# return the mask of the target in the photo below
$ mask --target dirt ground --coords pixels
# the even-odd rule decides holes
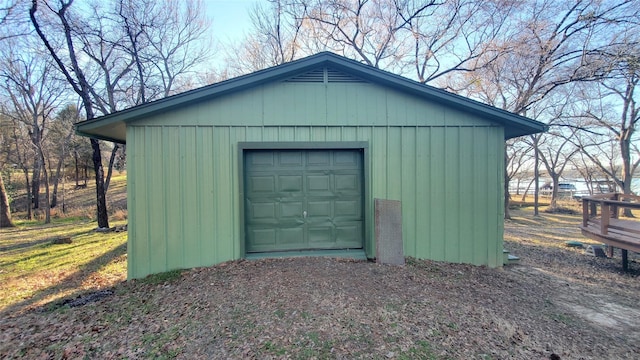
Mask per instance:
[[[22,313],[3,313],[0,322],[0,358],[169,358],[188,359],[267,358],[467,359],[637,359],[640,355],[640,263],[634,257],[628,273],[622,273],[619,257],[610,259],[585,256],[583,250],[564,246],[566,239],[584,240],[577,231],[575,218],[556,217],[552,220],[517,217],[505,224],[505,247],[521,258],[520,263],[499,269],[409,259],[405,267],[383,266],[374,263],[322,258],[298,258],[232,262],[213,267],[188,270],[119,284],[83,305],[72,307],[56,304]]]

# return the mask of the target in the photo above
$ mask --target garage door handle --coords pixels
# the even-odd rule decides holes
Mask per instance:
[[[307,216],[307,211],[305,211],[307,210],[303,211],[303,218],[305,218],[306,220]]]

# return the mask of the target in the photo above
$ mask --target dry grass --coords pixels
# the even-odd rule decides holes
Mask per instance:
[[[63,195],[62,185],[59,186],[58,201],[58,206],[51,209],[52,218],[81,218],[91,220],[96,220],[95,203],[95,184],[91,179],[87,184],[87,188],[80,188],[76,189],[72,182],[67,181]],[[126,219],[127,204],[126,203],[126,172],[120,173],[115,172],[112,177],[110,186],[107,193],[107,206],[110,216],[115,216],[113,220],[121,220]],[[12,176],[15,189],[14,200],[12,204],[12,217],[16,220],[26,220],[27,212],[26,207],[28,203],[26,197],[26,191],[24,188],[24,181],[22,177],[15,174]],[[41,222],[45,219],[44,208],[34,210],[34,221]],[[42,184],[40,200],[42,204],[45,200],[44,192],[44,186]]]
[[[0,293],[4,294],[0,300],[0,310],[10,309],[17,312],[42,305],[60,298],[109,287],[126,279],[126,233],[113,233],[101,234],[92,231],[98,226],[95,222],[95,188],[90,186],[84,189],[70,190],[65,195],[66,211],[62,213],[62,205],[52,209],[52,224],[43,224],[44,216],[42,211],[37,211],[33,220],[20,219],[25,213],[18,213],[15,218],[16,228],[0,230]],[[111,226],[123,225],[126,219],[126,176],[120,175],[112,177],[112,185],[108,195],[111,200],[110,204],[122,204],[124,198],[125,207],[110,211]],[[61,237],[71,237],[72,244],[52,244],[52,240]]]
[[[0,311],[21,312],[26,309],[34,308],[61,298],[109,287],[126,279],[126,233],[97,233],[92,230],[96,228],[95,222],[79,221],[71,222],[67,220],[44,226],[20,226],[11,230],[2,230],[0,244],[0,293],[4,294],[0,300]],[[52,240],[61,237],[71,237],[72,244],[53,244]]]

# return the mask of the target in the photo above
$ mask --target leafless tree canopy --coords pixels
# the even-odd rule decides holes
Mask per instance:
[[[148,1],[115,0],[105,1],[34,0],[9,3],[7,8],[0,9],[0,19],[3,24],[0,40],[4,52],[0,66],[0,75],[3,80],[0,102],[3,115],[14,120],[13,132],[14,146],[11,155],[31,178],[34,196],[34,207],[38,207],[40,170],[45,180],[47,219],[50,205],[56,206],[57,177],[53,185],[53,197],[49,196],[48,172],[58,173],[63,164],[51,167],[53,158],[73,155],[77,161],[78,153],[52,150],[57,142],[46,141],[53,115],[79,98],[85,120],[110,113],[186,90],[191,81],[190,76],[210,54],[207,40],[209,23],[200,0],[179,1],[175,0]],[[99,227],[108,227],[106,195],[113,166],[121,149],[116,143],[112,147],[106,178],[102,162],[102,149],[106,146],[96,139],[90,139],[95,177]],[[26,137],[30,139],[35,154],[21,147]],[[55,135],[70,139],[70,131],[56,131]],[[2,145],[8,149],[11,142],[3,141]],[[10,22],[13,26],[9,28],[3,25]]]

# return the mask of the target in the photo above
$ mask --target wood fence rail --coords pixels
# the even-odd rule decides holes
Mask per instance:
[[[622,252],[622,265],[624,270],[628,271],[628,251],[640,253],[640,222],[632,219],[619,219],[620,210],[627,208],[630,209],[640,209],[640,196],[620,194],[621,193],[610,193],[608,194],[600,194],[582,198],[583,208],[583,219],[581,229],[583,235],[594,240],[607,244],[607,250],[608,256],[612,257],[614,247],[620,248]],[[600,211],[598,214],[598,207]]]

